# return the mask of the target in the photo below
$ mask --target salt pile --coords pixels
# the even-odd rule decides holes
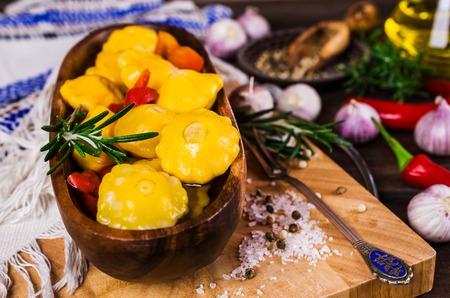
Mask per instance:
[[[250,269],[261,267],[261,263],[269,258],[278,257],[284,265],[291,262],[296,263],[301,259],[307,260],[309,265],[315,266],[318,260],[323,260],[334,254],[326,243],[330,240],[322,229],[317,226],[318,221],[310,219],[310,210],[316,207],[305,201],[294,191],[288,190],[284,193],[272,196],[258,191],[254,194],[247,194],[244,215],[249,221],[249,226],[255,228],[259,226],[262,230],[256,229],[252,230],[251,234],[243,239],[239,247],[239,259],[241,264],[229,274],[223,274],[225,279],[245,280]]]

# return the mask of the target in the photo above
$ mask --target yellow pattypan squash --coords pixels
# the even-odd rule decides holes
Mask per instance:
[[[75,149],[72,154],[72,155],[77,164],[84,170],[90,169],[97,172],[108,166],[115,164],[115,163],[106,153],[102,152],[99,157],[96,157],[88,154],[83,158]],[[105,111],[109,111],[108,115],[96,124],[98,125],[102,123],[115,114],[110,111],[105,107],[100,105],[96,105],[88,113],[86,117],[82,122],[83,123],[91,119],[96,116]],[[112,137],[114,129],[116,123],[114,122],[107,126],[102,129],[102,137]]]
[[[123,95],[117,86],[107,78],[96,75],[83,75],[74,79],[65,81],[60,89],[61,96],[71,107],[75,108],[79,106],[88,111],[97,105],[109,106],[111,104],[122,104],[124,100]]]
[[[173,226],[183,216],[188,213],[188,196],[179,179],[162,172],[157,171],[151,166],[144,164],[122,164],[114,166],[111,171],[103,177],[99,189],[99,194],[97,218],[98,222],[113,228],[138,230],[163,228]]]
[[[239,152],[239,133],[237,129],[232,126],[231,120],[227,117],[219,115],[211,110],[203,109],[199,109],[194,111],[177,115],[170,124],[162,129],[160,141],[156,148],[156,154],[161,160],[161,165],[164,171],[179,178],[183,183],[191,183],[206,184],[216,177],[224,173],[235,159]]]
[[[147,132],[156,132],[160,133],[162,129],[172,121],[176,114],[156,104],[144,104],[130,110],[130,111],[117,121],[114,131],[114,136],[122,136]],[[133,142],[122,143],[120,144],[121,148],[136,156],[143,158],[152,158],[156,157],[155,149],[160,139],[159,135],[150,139]]]
[[[149,159],[140,159],[133,163],[134,164],[144,164],[148,165],[152,167],[156,170],[159,171],[163,171],[162,167],[161,166],[161,162],[160,158],[153,158]]]
[[[119,58],[119,67],[121,71],[121,79],[127,88],[132,88],[142,72],[147,68],[150,72],[150,79],[147,86],[148,87],[158,90],[172,72],[177,71],[176,67],[166,60],[150,51],[139,48],[133,48],[125,51],[123,53]]]
[[[209,109],[213,106],[218,93],[222,88],[224,84],[223,80],[219,75],[212,73],[200,73],[193,70],[184,69],[173,72],[167,79],[158,91],[159,93],[158,104],[167,108],[177,113],[183,113],[202,108]]]
[[[121,71],[119,67],[119,58],[122,54],[122,52],[116,52],[112,53],[104,51],[102,51],[97,54],[95,64],[94,66],[88,68],[85,72],[85,74],[90,75],[97,75],[102,76],[108,79],[125,90],[121,77]]]
[[[199,187],[197,186],[191,186],[185,185],[184,187],[187,192],[189,200],[188,206],[189,208],[189,212],[187,216],[189,218],[194,218],[201,214],[206,206],[210,203],[210,198],[208,193],[210,186],[208,183],[207,185],[203,185]]]
[[[121,29],[114,30],[103,45],[102,50],[113,53],[116,52],[135,47],[140,47],[146,50],[154,52],[156,46],[157,40],[157,33],[154,29],[142,27],[143,26],[130,25],[132,26],[127,26]]]

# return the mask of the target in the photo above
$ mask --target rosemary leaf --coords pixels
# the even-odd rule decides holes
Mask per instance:
[[[48,143],[41,147],[41,151],[48,151],[43,160],[48,161],[54,157],[57,153],[64,153],[55,165],[46,173],[49,175],[66,160],[75,149],[84,159],[87,153],[89,155],[99,157],[103,151],[117,163],[123,163],[127,158],[126,154],[112,144],[116,142],[133,142],[152,138],[158,135],[157,131],[116,137],[101,137],[102,129],[120,118],[128,112],[134,105],[133,103],[128,105],[114,115],[108,118],[97,126],[98,122],[104,119],[110,113],[107,111],[103,112],[90,119],[83,123],[80,122],[86,117],[87,113],[80,111],[80,108],[76,108],[66,120],[57,115],[56,120],[60,123],[54,126],[45,125],[41,128],[48,132],[57,133]]]
[[[291,113],[287,112],[283,113],[276,113],[269,117],[264,117],[266,113],[273,112],[273,109],[254,113],[249,109],[242,107],[235,110],[235,116],[240,130],[243,135],[249,138],[254,138],[253,131],[257,130],[262,141],[267,150],[276,154],[280,159],[291,159],[298,158],[309,161],[309,157],[306,151],[315,152],[306,139],[314,140],[325,145],[330,151],[333,144],[341,144],[349,146],[349,142],[339,138],[332,130],[333,126],[342,121],[336,121],[320,125],[297,119],[290,119]]]

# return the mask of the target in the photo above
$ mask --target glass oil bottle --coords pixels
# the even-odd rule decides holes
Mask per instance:
[[[384,28],[387,36],[395,45],[404,49],[412,56],[417,56],[421,51],[424,55],[423,64],[432,68],[432,76],[445,79],[450,79],[450,41],[449,24],[450,16],[449,12],[450,8],[450,0],[400,0],[389,18],[385,21]]]

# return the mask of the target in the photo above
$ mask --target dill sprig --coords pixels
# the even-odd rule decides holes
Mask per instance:
[[[392,93],[393,99],[399,102],[404,102],[405,100],[414,96],[425,96],[422,86],[422,80],[431,70],[423,65],[423,52],[414,57],[409,56],[405,50],[395,46],[380,30],[375,30],[372,34],[365,38],[364,42],[368,48],[368,52],[359,59],[355,59],[346,66],[337,68],[349,77],[343,84],[347,92],[357,92],[359,96],[364,96],[372,94],[381,89]]]
[[[49,142],[40,149],[41,152],[48,151],[43,160],[48,161],[58,153],[62,153],[61,159],[46,173],[49,175],[59,167],[71,154],[75,149],[85,159],[86,154],[99,157],[103,151],[114,161],[118,164],[125,162],[127,159],[127,155],[115,146],[112,143],[131,142],[152,138],[158,135],[157,131],[116,137],[102,137],[102,129],[112,123],[116,121],[126,114],[135,104],[131,103],[109,118],[100,124],[96,126],[96,124],[108,115],[110,111],[105,111],[83,123],[80,122],[86,117],[87,113],[80,110],[80,107],[76,108],[71,115],[64,119],[57,115],[56,118],[59,123],[55,126],[45,125],[41,127],[44,131],[51,132],[56,134]]]
[[[264,110],[252,114],[250,106],[244,106],[234,110],[235,117],[241,134],[250,139],[254,138],[253,134],[255,129],[261,133],[259,136],[268,150],[276,154],[280,159],[292,159],[297,158],[305,160],[309,160],[310,154],[306,151],[315,152],[307,140],[310,139],[322,144],[331,152],[333,144],[341,144],[349,147],[351,143],[338,137],[339,136],[332,131],[332,127],[343,121],[336,121],[320,125],[308,122],[298,119],[292,119],[290,112],[275,113],[271,116],[266,116],[275,111],[274,109]]]

